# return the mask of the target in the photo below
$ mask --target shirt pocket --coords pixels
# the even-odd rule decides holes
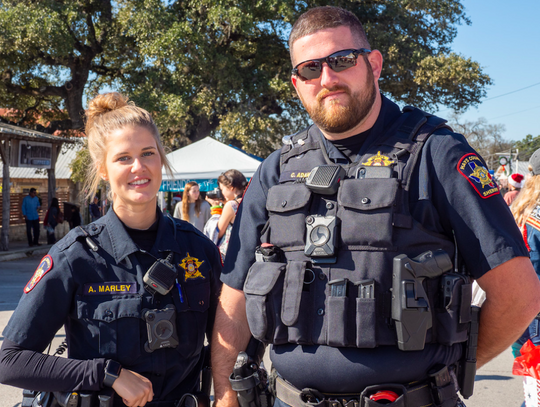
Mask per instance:
[[[113,359],[124,365],[131,365],[135,359],[141,355],[141,330],[143,323],[141,316],[142,297],[104,298],[90,298],[80,297],[77,301],[77,318],[86,322],[88,326],[87,335],[89,336],[87,341],[91,348],[98,351],[100,356]]]
[[[312,195],[304,184],[297,184],[289,183],[272,186],[269,191],[266,206],[269,213],[269,242],[280,247],[301,246],[305,246],[305,220],[308,213]]]
[[[179,342],[177,349],[181,356],[188,358],[200,353],[204,345],[204,341],[207,327],[211,288],[210,283],[205,280],[185,283],[181,285],[182,293],[181,301],[177,309],[177,331]]]
[[[398,187],[398,179],[392,178],[388,179],[351,179],[343,180],[338,192],[338,216],[341,221],[341,239],[343,245],[350,245],[369,246],[377,248],[390,248],[394,245],[392,241],[393,221],[393,213]]]

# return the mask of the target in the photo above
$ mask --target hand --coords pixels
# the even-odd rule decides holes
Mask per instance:
[[[120,373],[119,377],[115,381],[112,387],[119,396],[122,397],[124,404],[129,407],[133,407],[144,406],[147,402],[151,402],[153,398],[153,391],[151,381],[137,373],[124,368],[123,368]]]

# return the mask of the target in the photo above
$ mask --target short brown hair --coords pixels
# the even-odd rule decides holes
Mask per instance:
[[[289,48],[292,62],[292,52],[293,44],[296,40],[320,30],[325,29],[343,26],[349,27],[354,36],[359,40],[359,47],[371,48],[362,25],[356,15],[349,11],[338,7],[330,6],[322,6],[313,8],[302,14],[294,24],[289,37]]]

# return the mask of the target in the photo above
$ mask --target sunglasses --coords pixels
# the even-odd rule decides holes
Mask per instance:
[[[356,65],[358,56],[370,53],[372,51],[363,47],[359,49],[349,49],[338,51],[328,56],[323,58],[307,60],[296,65],[292,71],[292,74],[297,76],[300,80],[304,81],[319,78],[322,71],[323,63],[326,62],[331,69],[336,72],[340,72],[350,68]]]

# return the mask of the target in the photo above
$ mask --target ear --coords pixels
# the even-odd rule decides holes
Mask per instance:
[[[105,168],[101,166],[98,166],[98,171],[97,171],[102,180],[107,181],[108,179],[107,173]]]
[[[376,81],[378,81],[381,75],[383,63],[383,58],[381,53],[377,50],[372,50],[372,52],[368,54],[367,58],[370,63],[375,80]]]
[[[298,94],[297,83],[298,78],[294,75],[291,76],[291,81],[294,87]]]

